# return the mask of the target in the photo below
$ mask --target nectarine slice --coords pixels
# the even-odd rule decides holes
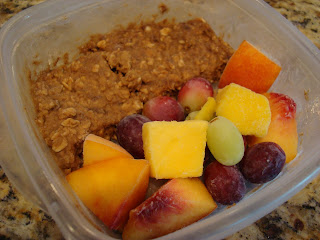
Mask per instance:
[[[115,143],[95,135],[91,134],[89,134],[86,138],[84,142],[83,149],[83,157],[84,161],[83,166],[87,166],[94,163],[105,160],[122,157],[127,158],[133,158],[125,149]]]
[[[136,208],[130,212],[129,220],[124,229],[122,236],[124,240],[140,240],[156,238],[175,231],[193,223],[210,214],[214,210],[216,209],[217,205],[214,201],[204,185],[198,178],[191,178],[183,179],[173,179],[168,182],[149,198]]]
[[[289,97],[287,95],[275,93],[267,93],[263,94],[268,98],[270,104],[271,114],[271,122],[268,131],[267,135],[263,137],[255,137],[251,136],[247,138],[249,146],[262,142],[274,142],[278,144],[284,151],[286,155],[286,163],[287,163],[294,159],[297,154],[298,141],[297,124],[295,117],[296,115],[296,103]]]
[[[250,89],[255,92],[259,93],[263,93],[267,92],[281,71],[281,67],[275,63],[248,42],[244,40],[237,49],[234,53],[228,62],[220,79],[218,87],[222,88],[226,86],[231,83],[235,83]]]
[[[129,216],[129,211],[139,205],[144,199],[148,185],[149,179],[149,166],[147,160],[137,160],[125,158],[116,159],[98,162],[79,169],[66,176],[67,180],[77,195],[89,209],[111,229],[121,231]]]

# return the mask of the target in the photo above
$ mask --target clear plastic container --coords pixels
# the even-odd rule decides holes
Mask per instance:
[[[213,29],[235,48],[245,39],[251,42],[282,66],[282,72],[271,90],[289,95],[297,102],[297,110],[298,130],[301,134],[299,141],[299,153],[295,160],[286,165],[282,173],[273,181],[258,187],[252,186],[244,199],[231,208],[220,208],[208,217],[183,229],[163,237],[162,239],[221,239],[250,224],[277,207],[300,190],[320,172],[320,77],[320,67],[319,50],[302,34],[286,20],[261,0],[187,0],[164,0],[160,1],[138,0],[125,1],[121,0],[56,0],[43,3],[22,12],[6,23],[1,30],[0,35],[1,56],[0,60],[1,102],[0,144],[1,164],[10,180],[26,197],[36,203],[53,217],[66,239],[108,239],[119,236],[112,235],[81,203],[69,187],[62,173],[55,163],[35,124],[35,113],[29,90],[28,78],[53,63],[53,60],[67,52],[72,56],[77,56],[77,47],[89,39],[89,35],[96,33],[106,33],[118,25],[149,18],[158,11],[157,6],[163,1],[169,8],[169,12],[157,19],[174,17],[179,21],[201,16],[211,25]],[[34,59],[41,63],[37,65],[33,64]]]

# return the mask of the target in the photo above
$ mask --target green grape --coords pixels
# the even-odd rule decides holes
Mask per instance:
[[[197,115],[199,111],[195,111],[190,113],[189,113],[187,117],[186,116],[186,120],[194,120],[195,116]]]
[[[244,145],[243,138],[241,134],[235,125],[229,120],[223,117],[219,116],[211,121],[208,128],[207,137],[207,144],[214,158],[222,164],[228,166],[234,165],[238,163],[243,158],[244,152]]]

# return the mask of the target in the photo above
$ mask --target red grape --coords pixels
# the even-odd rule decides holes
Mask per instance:
[[[178,100],[183,107],[184,107],[187,113],[200,110],[202,106],[206,103],[208,97],[213,97],[214,92],[211,83],[207,80],[203,78],[197,77],[199,78],[193,78],[186,82],[179,92],[178,96]]]
[[[184,110],[180,103],[178,102],[174,99],[170,97],[166,96],[159,96],[149,100],[144,106],[143,110],[143,114],[151,120],[154,121],[180,121],[184,120]]]
[[[242,135],[244,144],[244,149],[246,150],[248,146],[248,141],[246,136]]]
[[[253,183],[265,183],[275,178],[282,170],[285,163],[286,157],[285,153],[281,147],[277,144],[272,142],[263,142],[254,145],[248,148],[243,158],[240,163],[240,169],[244,177],[249,181]]]
[[[208,147],[209,146],[206,146],[205,151],[204,163],[204,167],[208,166],[211,162],[215,160],[213,156]]]
[[[144,157],[143,143],[142,136],[142,127],[145,122],[151,122],[149,121],[151,120],[144,116],[138,114],[134,114],[128,116],[124,118],[118,123],[116,133],[119,144],[124,148],[135,158],[139,159],[143,159]]]
[[[207,188],[210,193],[215,201],[224,205],[228,205],[239,202],[242,199],[246,192],[246,188],[245,181],[241,173],[236,166],[227,166],[223,165],[217,161],[213,161],[215,162],[210,163],[205,170],[204,175],[204,181]]]

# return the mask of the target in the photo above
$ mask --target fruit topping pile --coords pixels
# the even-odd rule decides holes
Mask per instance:
[[[145,103],[142,114],[129,115],[118,123],[116,132],[118,144],[91,134],[86,137],[83,147],[83,167],[69,174],[67,179],[73,189],[86,206],[111,229],[122,233],[123,239],[149,239],[159,237],[182,228],[212,213],[217,207],[217,203],[224,205],[232,205],[242,200],[247,191],[246,183],[262,184],[272,180],[279,175],[285,164],[294,159],[297,153],[298,134],[295,116],[296,104],[290,97],[279,93],[267,92],[279,74],[281,68],[249,43],[244,41],[229,61],[222,75],[216,95],[212,86],[206,79],[198,77],[187,81],[178,94],[177,100],[167,96],[158,96]]]

